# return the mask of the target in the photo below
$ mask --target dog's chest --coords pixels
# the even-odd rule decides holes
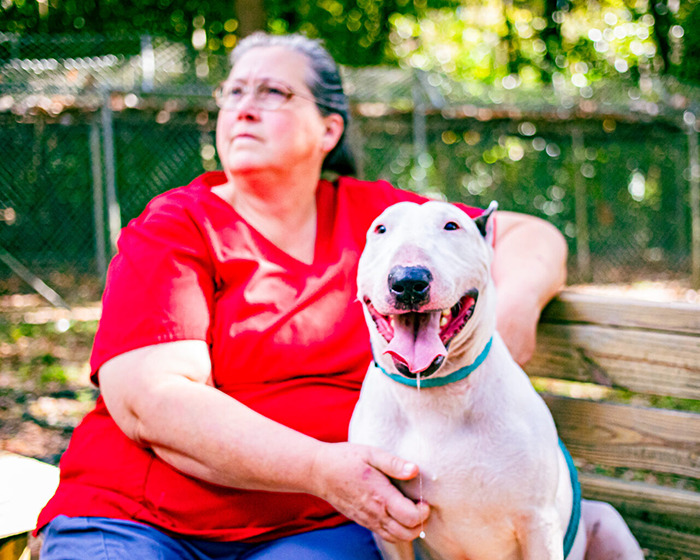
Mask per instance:
[[[483,442],[484,435],[481,431],[457,430],[451,433],[430,430],[407,430],[400,439],[396,454],[418,464],[421,470],[420,478],[398,484],[402,492],[414,500],[421,499],[431,505],[431,515],[424,529],[426,538],[418,544],[432,547],[433,558],[516,558],[518,549],[514,536],[515,530],[514,514],[528,503],[529,491],[525,491],[518,467],[523,464],[524,453],[514,449],[504,452],[501,436],[494,436],[496,441]],[[430,421],[424,427],[430,428]]]
[[[464,510],[467,502],[476,510],[501,503],[505,488],[514,479],[513,474],[525,452],[510,444],[510,436],[476,423],[459,425],[455,422],[438,417],[424,418],[417,423],[407,426],[398,435],[394,433],[394,449],[387,447],[391,452],[418,465],[421,473],[419,478],[401,484],[402,492],[414,499],[422,499],[446,511],[454,509]]]
[[[510,549],[513,531],[510,513],[517,509],[514,502],[527,502],[522,473],[530,438],[527,433],[518,433],[518,426],[524,426],[507,412],[492,413],[483,409],[483,398],[476,407],[468,395],[455,392],[447,395],[428,390],[402,392],[398,399],[395,392],[397,388],[369,374],[353,421],[352,440],[378,446],[418,465],[421,473],[419,478],[398,483],[403,493],[416,501],[421,499],[431,505],[433,511],[426,527],[427,543],[439,542],[441,551],[450,543],[461,549],[465,544],[489,542],[501,551]],[[485,557],[482,553],[473,557]]]

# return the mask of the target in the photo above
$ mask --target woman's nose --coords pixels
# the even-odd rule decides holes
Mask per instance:
[[[258,101],[254,90],[249,90],[241,97],[237,104],[235,109],[238,118],[250,118],[259,115]]]

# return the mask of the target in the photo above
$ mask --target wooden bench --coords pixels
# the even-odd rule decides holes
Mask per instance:
[[[57,487],[59,476],[58,468],[30,458],[0,451],[0,560],[29,560],[30,554],[28,547],[29,533],[35,528],[38,515]]]
[[[539,328],[536,355],[525,369],[550,406],[562,438],[578,465],[584,497],[608,501],[622,513],[640,543],[653,558],[700,558],[700,305],[678,303],[653,303],[623,299],[613,299],[565,292],[544,310]]]
[[[687,304],[662,304],[579,295],[565,292],[545,309],[539,328],[537,353],[526,369],[552,410],[561,435],[579,467],[584,497],[611,502],[623,515],[643,547],[649,550],[649,557],[662,559],[700,558],[700,306]],[[57,469],[35,461],[0,452],[0,560],[29,558],[25,548],[27,532],[33,529],[37,514],[57,484]]]

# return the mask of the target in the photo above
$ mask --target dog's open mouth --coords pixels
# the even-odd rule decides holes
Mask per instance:
[[[421,312],[410,312],[393,315],[383,315],[378,312],[369,298],[365,297],[364,302],[379,332],[388,343],[385,353],[391,356],[398,371],[403,375],[413,378],[430,376],[441,366],[447,354],[447,349],[451,341],[465,326],[473,314],[478,296],[478,290],[472,288],[450,309]]]

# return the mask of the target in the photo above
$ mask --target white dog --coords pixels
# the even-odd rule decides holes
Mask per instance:
[[[385,559],[486,560],[583,560],[587,549],[587,531],[621,535],[621,555],[611,556],[589,549],[588,558],[642,559],[642,552],[619,515],[593,503],[581,517],[581,500],[574,466],[558,438],[551,414],[520,367],[514,362],[496,330],[495,292],[490,273],[494,202],[482,217],[473,220],[454,205],[433,201],[421,205],[405,202],[390,207],[372,224],[358,270],[358,293],[369,325],[375,362],[370,366],[350,427],[350,441],[381,447],[419,466],[421,476],[408,482],[395,482],[406,496],[429,503],[432,512],[424,528],[425,538],[409,543],[391,544],[376,538]]]

